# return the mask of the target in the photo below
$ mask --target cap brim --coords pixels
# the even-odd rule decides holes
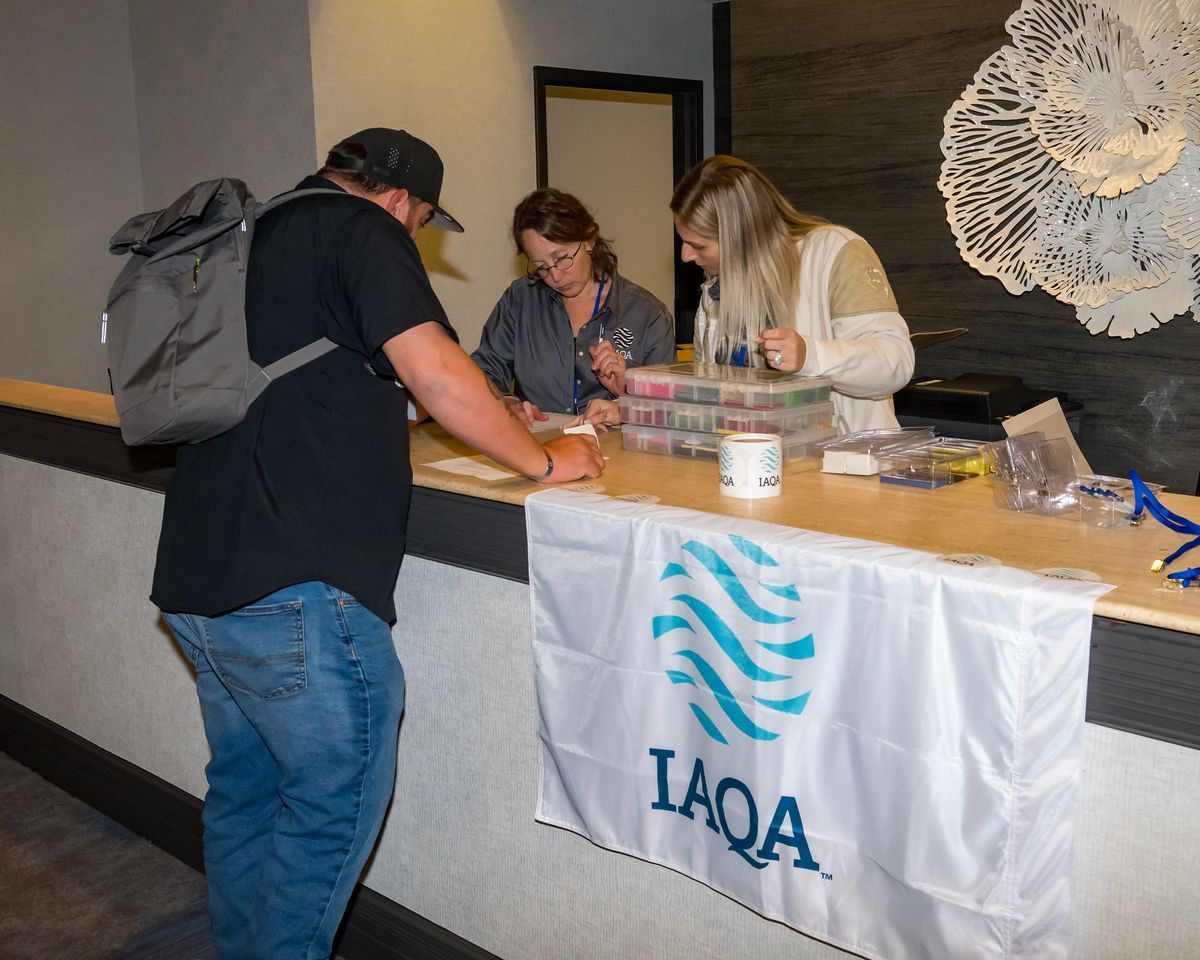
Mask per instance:
[[[434,212],[428,223],[428,226],[453,232],[464,233],[464,228],[460,223],[448,213],[440,207],[434,206],[433,208]]]

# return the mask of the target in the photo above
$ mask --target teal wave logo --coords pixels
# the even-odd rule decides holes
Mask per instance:
[[[803,664],[816,656],[813,634],[798,627],[800,596],[794,584],[778,583],[782,570],[778,561],[756,543],[733,535],[727,537],[726,554],[694,539],[683,544],[680,559],[666,563],[658,582],[669,594],[671,612],[653,616],[651,627],[654,640],[663,644],[669,665],[664,673],[671,683],[687,693],[690,710],[708,738],[728,745],[732,736],[761,741],[777,740],[788,720],[801,715],[811,696],[798,674]],[[749,559],[757,576],[740,578],[727,558],[733,556],[739,568]],[[751,699],[768,712],[754,710],[755,719],[742,706]]]
[[[781,462],[779,449],[772,445],[765,448],[760,456],[760,472],[766,475],[774,474],[779,472]]]

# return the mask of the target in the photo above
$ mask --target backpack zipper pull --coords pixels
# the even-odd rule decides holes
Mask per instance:
[[[202,262],[200,257],[196,257],[192,273],[193,287],[193,292],[198,294],[198,280],[201,263]]]

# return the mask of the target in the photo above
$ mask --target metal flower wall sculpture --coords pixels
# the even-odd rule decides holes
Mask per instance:
[[[1200,316],[1200,0],[1025,0],[1005,25],[1013,41],[990,56],[945,116],[939,188],[946,198],[948,219],[963,259],[981,273],[999,279],[1010,293],[1020,294],[1036,286],[1076,308],[1078,319],[1092,333],[1130,339],[1190,310]]]

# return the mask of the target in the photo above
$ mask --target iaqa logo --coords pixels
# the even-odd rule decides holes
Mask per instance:
[[[693,539],[683,544],[680,559],[666,563],[659,580],[669,611],[652,617],[651,635],[663,648],[666,677],[681,694],[706,739],[734,749],[738,743],[776,741],[803,712],[811,696],[800,675],[802,666],[816,656],[813,635],[797,629],[797,606],[802,600],[794,584],[781,582],[781,565],[759,545],[741,537],[730,536],[718,542],[722,550]],[[724,836],[730,850],[758,870],[781,858],[775,848],[781,844],[794,848],[793,867],[815,871],[819,869],[809,850],[797,801],[793,796],[780,796],[759,845],[760,804],[751,787],[736,777],[722,777],[711,792],[703,759],[694,758],[688,789],[682,797],[670,797],[670,768],[677,751],[656,745],[649,752],[656,765],[658,795],[650,808],[694,819],[697,811],[705,812],[704,826]],[[749,713],[743,704],[757,704]]]

